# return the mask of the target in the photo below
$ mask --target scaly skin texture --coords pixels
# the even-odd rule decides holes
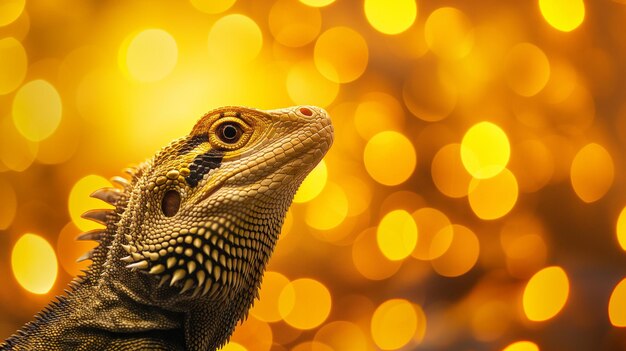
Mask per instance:
[[[129,171],[131,179],[113,178],[120,188],[103,189],[91,195],[116,206],[114,210],[96,210],[88,212],[83,216],[104,223],[106,229],[85,233],[78,239],[99,241],[100,245],[84,257],[93,261],[85,276],[74,279],[67,295],[58,298],[0,346],[1,350],[214,350],[227,342],[237,323],[243,320],[256,297],[266,264],[274,248],[287,210],[297,189],[305,177],[322,158],[332,144],[333,128],[325,110],[310,106],[300,106],[280,110],[264,111],[239,107],[225,107],[210,112],[201,118],[189,135],[173,142],[155,155],[152,159]]]

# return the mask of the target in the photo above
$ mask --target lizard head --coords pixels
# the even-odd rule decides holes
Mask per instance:
[[[216,298],[236,293],[242,289],[257,289],[267,261],[274,247],[287,210],[297,189],[304,178],[319,162],[331,146],[333,138],[333,129],[327,113],[322,109],[310,106],[300,106],[290,108],[267,111],[237,107],[225,107],[211,111],[200,119],[187,137],[175,141],[161,151],[143,167],[130,196],[128,210],[120,224],[125,235],[121,245],[128,255],[122,258],[128,268],[153,275],[168,289],[175,289],[185,296],[195,298],[205,296]]]

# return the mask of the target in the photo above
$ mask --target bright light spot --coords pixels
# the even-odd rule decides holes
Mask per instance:
[[[343,189],[334,183],[328,182],[320,194],[308,203],[305,215],[305,222],[310,226],[319,230],[329,230],[338,226],[346,219],[348,212],[348,200]]]
[[[363,331],[354,323],[346,321],[334,321],[323,326],[315,335],[314,341],[330,346],[334,351],[343,350],[369,350],[369,344]],[[315,349],[312,351],[319,351]]]
[[[401,133],[392,131],[386,131],[377,134],[370,139],[365,147],[363,159],[368,174],[376,181],[381,184],[391,186],[400,184],[404,182],[411,176],[415,169],[417,160],[415,150],[410,140]]]
[[[618,217],[618,218],[616,226],[616,231],[617,239],[622,249],[626,251],[626,207],[624,207],[620,213]]]
[[[17,129],[26,139],[37,142],[49,137],[56,129],[61,121],[62,111],[62,105],[60,96],[55,87],[45,80],[35,80],[27,83],[20,88],[14,96],[12,110],[13,121]]]
[[[379,306],[374,313],[371,320],[371,332],[373,340],[378,347],[384,350],[393,350],[400,349],[414,339],[418,331],[425,332],[426,324],[426,319],[424,314],[419,306],[415,306],[408,301],[403,299],[392,299],[386,301]],[[418,308],[420,313],[416,313]]]
[[[236,0],[190,0],[191,4],[198,10],[208,14],[215,14],[223,12],[227,10],[235,4]]]
[[[296,104],[313,104],[322,107],[326,107],[334,101],[339,91],[339,84],[335,83],[336,79],[327,79],[319,73],[313,63],[305,60],[304,62],[294,65],[289,72],[287,76],[286,83],[288,94],[292,101]]]
[[[434,157],[432,161],[431,170],[433,181],[440,192],[449,197],[456,198],[460,198],[467,195],[468,189],[472,176],[468,173],[463,164],[461,158],[461,145],[456,143],[445,145],[440,149]]]
[[[509,160],[510,154],[510,147],[508,138],[505,132],[498,126],[490,122],[480,122],[471,127],[464,135],[461,145],[461,158],[464,166],[469,173],[476,178],[482,179],[494,177],[502,171],[506,166]]]
[[[298,203],[304,203],[309,201],[313,199],[318,196],[325,186],[327,181],[327,168],[326,164],[323,159],[307,176],[302,183],[295,195],[293,202]]]
[[[24,48],[20,42],[12,37],[0,39],[0,95],[8,94],[17,88],[22,82],[25,76],[27,67],[27,56]],[[2,9],[2,5],[0,5],[0,9]]]
[[[279,296],[283,289],[289,284],[289,280],[283,275],[277,272],[268,271],[264,274],[260,292],[260,298],[255,302],[253,307],[250,311],[250,313],[261,321],[270,322],[276,322],[282,319],[279,310]]]
[[[251,62],[257,57],[263,46],[263,37],[260,29],[254,20],[244,15],[238,14],[232,14],[223,17],[216,21],[210,30],[208,37],[208,41],[209,55],[221,64],[235,66]]]
[[[4,0],[0,2],[0,27],[5,26],[15,21],[22,13],[24,9],[25,5],[25,0]]]
[[[98,199],[89,197],[92,193],[99,189],[107,187],[113,187],[107,179],[97,175],[87,175],[76,182],[70,192],[68,202],[69,213],[73,223],[82,231],[86,231],[99,228],[102,228],[102,225],[92,221],[81,218],[81,216],[84,212],[95,209],[103,209],[112,208],[114,207]]]
[[[221,351],[248,351],[245,347],[235,342],[230,342],[217,350]]]
[[[543,269],[533,275],[526,285],[523,295],[523,309],[528,319],[532,321],[544,321],[552,318],[561,311],[567,301],[569,293],[569,281],[565,271],[560,267],[556,266],[552,266]]]
[[[605,195],[612,185],[614,177],[614,166],[612,158],[608,151],[601,145],[591,142],[578,151],[572,162],[570,171],[571,183],[575,192],[584,202],[589,203],[597,201]]]
[[[97,242],[93,241],[79,241],[75,239],[81,232],[75,225],[73,222],[68,222],[61,230],[57,239],[57,246],[56,246],[59,262],[62,268],[70,275],[74,277],[81,274],[81,270],[85,270],[92,263],[89,261],[76,262],[78,258],[90,250],[97,246]]]
[[[402,33],[412,26],[417,16],[417,5],[415,0],[397,0],[393,1],[379,0],[364,0],[364,10],[368,21],[374,28],[382,33],[392,35]]]
[[[419,239],[412,253],[413,257],[423,260],[429,260],[441,256],[448,248],[452,240],[452,230],[451,223],[447,216],[442,212],[434,208],[426,207],[419,209],[412,214],[412,216],[416,224],[419,235]],[[439,240],[434,240],[436,236]]]
[[[539,5],[541,13],[546,21],[553,27],[558,30],[565,32],[569,32],[577,28],[583,22],[585,15],[585,6],[583,0],[539,0]]]
[[[401,260],[409,256],[414,249],[418,240],[418,228],[411,214],[404,210],[395,210],[386,214],[379,223],[377,231],[377,242],[381,252],[390,260],[396,261]]]
[[[468,196],[469,204],[476,215],[480,218],[486,220],[490,220],[497,219],[507,214],[514,206],[518,198],[519,193],[516,178],[506,167],[505,169],[493,178],[485,179],[473,179],[470,183]]]
[[[541,91],[546,85],[550,77],[550,63],[547,57],[541,49],[534,45],[529,43],[523,43],[515,45],[507,54],[505,73],[508,85],[516,93],[525,97],[530,97],[535,95]]]
[[[276,41],[283,45],[290,47],[300,47],[309,43],[315,39],[319,33],[321,28],[321,15],[318,9],[303,5],[299,3],[287,0],[279,0],[273,5],[269,14],[269,28]]]
[[[608,306],[608,311],[609,317],[611,324],[617,327],[626,327],[626,277],[615,286],[610,298]]]
[[[427,45],[435,54],[444,59],[459,59],[468,55],[472,49],[474,44],[474,32],[471,22],[464,13],[457,9],[452,7],[443,7],[432,12],[427,19],[425,23],[424,33]]]
[[[44,294],[48,293],[54,284],[57,276],[57,261],[55,253],[51,245],[45,239],[38,235],[34,234],[24,234],[18,240],[13,248],[11,258],[11,262],[13,273],[18,282],[22,287],[30,292],[37,294]]]
[[[300,0],[300,2],[306,5],[313,7],[324,7],[331,4],[335,2],[335,0]]]
[[[480,251],[480,247],[478,239],[474,233],[469,228],[456,224],[452,226],[452,236],[450,244],[444,254],[436,258],[431,261],[434,270],[440,275],[448,277],[456,277],[466,273],[476,264]],[[437,235],[443,235],[448,236],[447,229],[445,229]]]
[[[369,53],[367,44],[364,38],[356,31],[347,27],[335,27],[326,31],[320,35],[316,42],[314,50],[314,59],[315,65],[320,73],[329,80],[339,83],[347,83],[355,80],[363,74],[367,66]]]
[[[513,343],[504,348],[502,351],[540,351],[539,347],[534,343],[530,341],[520,341]]]
[[[330,293],[326,287],[317,280],[306,278],[302,278],[293,281],[286,286],[281,292],[279,300],[279,312],[283,319],[290,325],[298,329],[312,329],[318,326],[324,322],[330,313],[332,303]]]
[[[0,199],[2,199],[2,207],[0,211],[0,230],[6,230],[12,223],[16,213],[17,205],[17,201],[16,194],[11,184],[4,179],[0,178]]]
[[[160,80],[170,74],[176,65],[178,58],[178,50],[176,41],[169,33],[161,29],[147,29],[135,35],[121,46],[121,54],[125,56],[125,66],[133,79],[143,82],[152,82]]]
[[[382,280],[390,277],[397,272],[401,265],[401,261],[390,261],[381,251],[378,245],[376,232],[373,228],[368,228],[355,239],[352,245],[352,260],[354,265],[358,272],[366,278],[372,280]]]

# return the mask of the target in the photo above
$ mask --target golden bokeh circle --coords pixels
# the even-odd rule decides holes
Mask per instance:
[[[4,95],[9,93],[16,89],[22,82],[26,74],[28,61],[25,49],[19,41],[12,37],[0,39],[0,95]]]
[[[16,279],[21,286],[28,291],[35,294],[44,294],[48,293],[56,281],[58,266],[56,255],[53,248],[46,239],[36,234],[27,233],[21,236],[14,245],[11,255],[11,265],[13,273]]]
[[[369,55],[367,42],[358,32],[348,27],[339,26],[331,28],[322,33],[318,38],[315,44],[314,53],[314,60],[317,70],[327,79],[337,83],[347,83],[355,80],[363,74],[367,66]]]
[[[391,186],[400,184],[404,182],[411,176],[415,169],[417,161],[415,150],[412,143],[404,134],[393,131],[384,131],[373,136],[367,143],[364,150],[363,160],[368,174],[376,181],[381,184]]]
[[[404,32],[413,25],[417,16],[417,4],[415,0],[397,0],[393,1],[379,0],[365,0],[363,5],[366,18],[372,27],[384,34],[395,35]]]
[[[527,283],[523,293],[523,309],[526,316],[529,320],[537,322],[551,319],[562,310],[568,299],[569,295],[570,286],[568,277],[565,271],[560,266],[551,266],[543,269],[534,274]]]

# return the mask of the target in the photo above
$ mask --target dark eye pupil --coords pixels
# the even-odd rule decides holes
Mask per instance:
[[[229,140],[233,140],[237,135],[237,128],[231,125],[226,125],[228,126],[225,126],[222,133],[225,139]]]
[[[216,134],[219,139],[224,142],[229,144],[233,144],[237,142],[240,138],[243,133],[240,126],[233,123],[225,123],[219,127]]]

